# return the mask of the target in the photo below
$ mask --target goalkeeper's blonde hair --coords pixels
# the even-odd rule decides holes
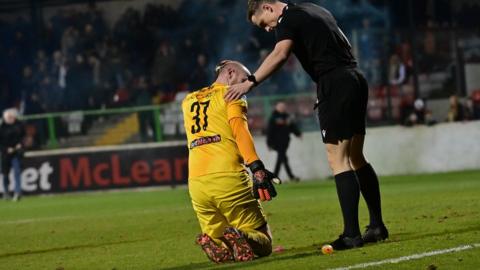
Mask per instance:
[[[231,65],[229,64],[235,65],[239,67],[244,70],[247,74],[247,75],[251,75],[251,73],[249,69],[244,65],[241,63],[237,61],[231,60],[223,60],[218,64],[216,65],[215,70],[215,80],[217,79],[222,72],[226,66]]]

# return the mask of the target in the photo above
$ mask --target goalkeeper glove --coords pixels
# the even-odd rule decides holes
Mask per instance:
[[[263,162],[259,160],[257,160],[248,165],[248,166],[251,171],[253,175],[253,194],[256,199],[260,199],[262,201],[269,201],[278,194],[275,189],[272,182],[279,184],[281,183],[281,180],[276,177],[273,173],[265,169]]]

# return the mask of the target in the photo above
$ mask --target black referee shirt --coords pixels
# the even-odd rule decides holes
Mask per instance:
[[[306,71],[316,83],[320,76],[338,67],[356,67],[356,61],[351,52],[351,46],[348,40],[338,26],[336,21],[332,14],[327,10],[317,5],[310,3],[296,4],[288,4],[284,9],[282,14],[279,18],[277,27],[275,29],[277,42],[287,39],[293,40],[293,52],[299,60]]]

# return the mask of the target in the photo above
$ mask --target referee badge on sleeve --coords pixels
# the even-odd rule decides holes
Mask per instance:
[[[326,138],[326,130],[324,129],[322,129],[321,132],[324,139]]]

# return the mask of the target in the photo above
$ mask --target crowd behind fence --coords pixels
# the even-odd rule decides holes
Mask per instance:
[[[156,142],[185,140],[185,133],[180,103],[176,101],[158,106],[148,106],[117,108],[97,110],[64,112],[25,116],[21,118],[25,122],[27,136],[25,141],[27,148],[33,150],[114,145],[134,143]],[[302,93],[304,94],[270,96],[266,97],[253,97],[248,100],[249,106],[248,116],[249,126],[253,135],[263,135],[270,116],[276,103],[280,101],[286,102],[288,110],[292,115],[300,128],[303,132],[318,131],[320,129],[314,106],[316,98],[315,93]],[[458,104],[461,104],[457,98],[452,98],[447,102],[451,108],[443,116],[441,121],[431,118],[424,104],[415,103],[404,124],[405,126],[430,125],[446,121],[452,122],[474,120],[468,113],[467,107]],[[370,106],[366,121],[369,126],[375,126],[376,107]]]
[[[181,109],[179,102],[174,102],[158,106],[149,106],[118,108],[99,110],[63,112],[26,116],[20,117],[26,126],[27,133],[26,146],[30,149],[47,149],[112,145],[132,143],[159,142],[173,140],[185,140],[185,134]],[[313,108],[315,96],[311,94],[298,94],[296,95],[263,97],[259,98],[252,98],[249,102],[249,122],[252,133],[256,135],[263,134],[269,116],[276,102],[288,100],[289,108],[294,115],[304,131],[311,131],[318,130],[318,125]]]
[[[107,24],[103,9],[93,1],[83,7],[60,6],[52,16],[45,16],[35,23],[22,16],[12,21],[0,21],[0,109],[17,107],[25,117],[31,148],[64,147],[167,140],[180,138],[182,130],[178,102],[187,91],[208,85],[213,79],[213,66],[223,58],[240,60],[253,70],[269,54],[275,38],[246,23],[243,1],[199,0],[195,1],[183,1],[175,8],[158,1],[148,1],[143,12],[134,8],[129,8],[111,24]],[[410,126],[448,121],[480,120],[480,81],[476,78],[480,72],[480,28],[462,20],[470,19],[479,6],[475,5],[461,14],[471,15],[456,19],[458,24],[427,19],[415,29],[391,27],[386,5],[380,6],[367,1],[346,1],[318,1],[334,12],[342,28],[350,39],[361,70],[365,75],[370,85],[367,118],[368,125],[400,124]],[[289,96],[289,107],[299,120],[304,131],[317,130],[318,126],[313,109],[315,98],[315,86],[293,56],[275,75],[250,94],[250,123],[255,134],[260,134],[273,102]],[[470,25],[468,29],[458,25]]]

